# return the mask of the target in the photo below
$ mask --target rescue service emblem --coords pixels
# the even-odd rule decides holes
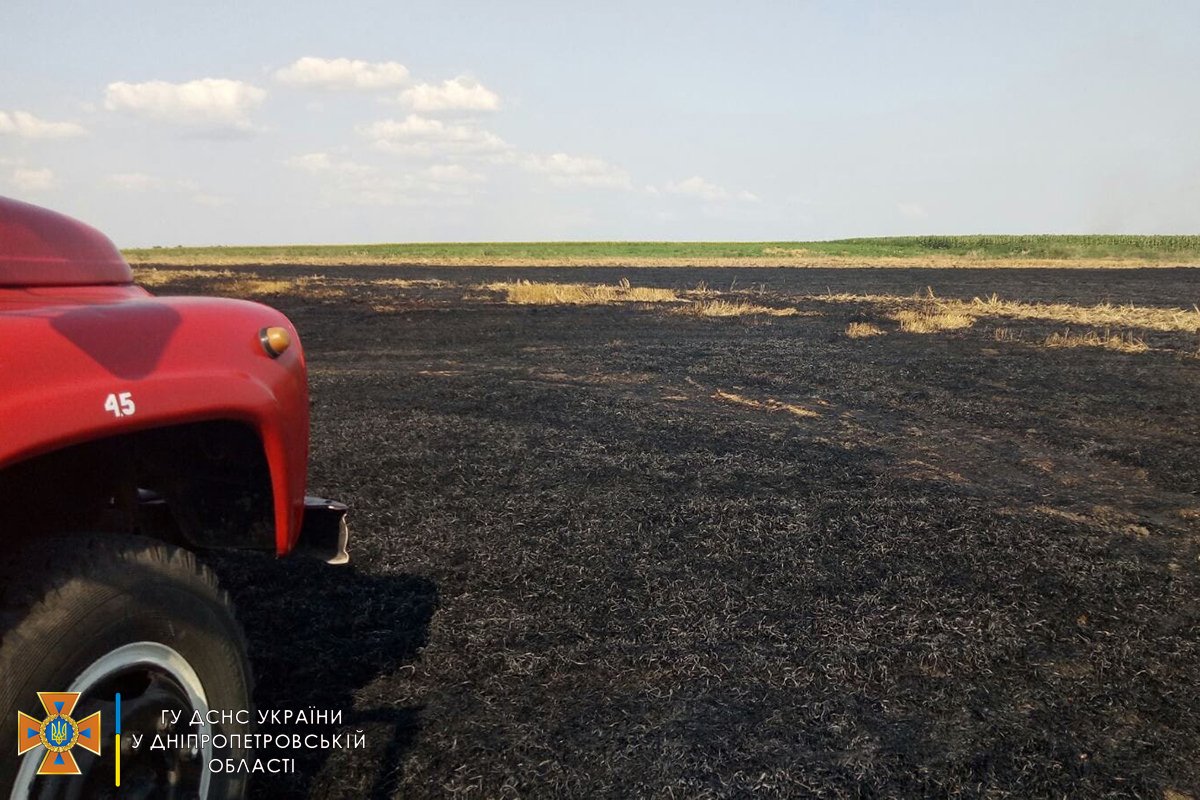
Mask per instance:
[[[37,692],[46,716],[41,721],[23,712],[18,712],[18,755],[23,755],[40,747],[45,751],[37,775],[79,775],[80,771],[71,749],[78,747],[98,755],[101,751],[101,714],[99,710],[78,722],[71,716],[80,697],[80,693],[58,692]]]

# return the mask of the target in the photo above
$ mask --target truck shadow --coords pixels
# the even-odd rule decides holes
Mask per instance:
[[[265,711],[341,712],[340,725],[321,721],[287,722],[269,719],[257,728],[259,734],[323,735],[330,742],[335,734],[342,737],[342,747],[267,749],[257,753],[264,758],[295,758],[294,773],[260,775],[250,781],[250,798],[342,797],[390,797],[401,777],[403,757],[420,732],[420,706],[356,707],[356,696],[372,682],[412,663],[427,641],[430,623],[438,603],[438,588],[431,580],[411,575],[367,575],[353,565],[335,568],[307,558],[278,559],[259,553],[213,553],[207,559],[231,595],[246,635],[256,686],[254,696],[257,709]],[[331,768],[344,758],[355,762],[354,776],[346,782],[345,764],[335,767],[341,777],[334,786],[321,778],[332,758]],[[366,739],[363,749],[346,750],[345,742],[360,732]]]

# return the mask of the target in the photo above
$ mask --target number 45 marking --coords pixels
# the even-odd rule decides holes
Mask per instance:
[[[118,418],[135,415],[136,407],[130,392],[123,392],[118,394],[114,393],[108,395],[104,403],[104,409]]]

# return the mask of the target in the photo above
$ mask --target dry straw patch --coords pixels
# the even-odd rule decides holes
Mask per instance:
[[[1200,333],[1200,306],[1190,309],[1151,307],[1106,303],[1087,306],[1059,303],[1034,303],[1002,299],[995,295],[985,298],[974,298],[970,301],[938,298],[928,289],[926,294],[909,296],[878,294],[855,294],[843,293],[805,296],[804,300],[840,304],[869,304],[893,309],[893,317],[902,323],[901,314],[920,326],[919,316],[954,318],[993,317],[1099,327],[1129,328],[1167,332]]]
[[[1163,800],[1194,800],[1193,796],[1171,788],[1167,788],[1163,790]]]
[[[1144,307],[1106,303],[1089,306],[1079,306],[1061,303],[1043,304],[1003,300],[993,295],[986,299],[975,298],[968,304],[954,301],[980,315],[998,316],[1014,319],[1040,320],[1094,326],[1115,326],[1169,332],[1200,332],[1200,306],[1191,309]]]
[[[522,281],[490,283],[483,287],[487,290],[504,294],[506,302],[512,304],[541,305],[601,305],[624,302],[677,302],[681,300],[673,290],[647,287],[633,287],[624,279],[617,285],[590,285]]]
[[[850,338],[866,338],[875,336],[884,335],[885,331],[872,323],[862,322],[851,322],[847,327],[845,333]]]
[[[676,309],[676,313],[687,315],[709,317],[732,317],[752,315],[762,315],[782,317],[799,315],[798,309],[792,307],[778,308],[763,306],[744,301],[704,300],[691,303]]]
[[[1115,334],[1108,330],[1101,334],[1091,331],[1084,333],[1073,333],[1069,330],[1053,333],[1045,339],[1044,345],[1051,348],[1063,348],[1096,347],[1118,352],[1133,353],[1145,352],[1150,348],[1143,340],[1130,332],[1119,332]]]
[[[357,282],[365,285],[380,286],[403,289],[418,288],[442,288],[451,287],[456,285],[450,282],[439,279],[381,279],[379,280]]]
[[[196,279],[232,278],[234,273],[228,270],[176,269],[134,268],[134,281],[142,286],[157,287],[179,281]]]
[[[346,296],[345,288],[331,285],[321,277],[311,276],[277,279],[266,279],[254,273],[236,273],[231,271],[193,270],[136,269],[135,281],[142,286],[153,287],[164,287],[176,282],[193,279],[206,279],[211,281],[214,288],[224,295],[238,297],[261,297],[283,294],[296,294],[315,299],[334,299]]]
[[[1019,333],[1007,327],[998,327],[993,332],[993,339],[998,342],[1003,342],[1008,343],[1021,341],[1021,337]]]
[[[763,410],[770,412],[785,412],[801,418],[816,418],[820,415],[811,409],[770,398],[760,401],[734,393],[717,390],[711,397],[746,407]]]
[[[300,280],[294,280],[249,278],[243,278],[228,282],[223,282],[219,284],[223,290],[242,296],[259,296],[288,293],[299,288]]]
[[[974,323],[974,317],[967,313],[939,306],[934,308],[915,310],[904,309],[893,313],[891,317],[900,324],[901,330],[910,333],[930,333],[968,328]]]
[[[808,296],[804,299],[830,303],[868,303],[888,309],[887,317],[900,324],[901,331],[920,334],[963,329],[973,326],[975,315],[960,301],[939,299],[929,289],[926,294],[907,297],[892,295],[878,295],[832,294]],[[854,336],[850,328],[855,328],[859,336],[878,335],[866,331],[870,328],[879,329],[868,323],[858,323],[866,327],[859,330],[854,323],[847,330],[847,335]]]
[[[345,296],[346,292],[344,288],[329,285],[319,278],[305,277],[290,279],[264,279],[255,277],[239,279],[229,282],[221,282],[217,284],[222,293],[229,294],[239,297],[261,297],[282,294],[295,294],[312,299],[337,299]]]
[[[1114,333],[1107,329],[1101,334],[1095,331],[1086,331],[1078,334],[1068,329],[1061,332],[1054,332],[1040,341],[1041,345],[1050,348],[1101,348],[1116,352],[1133,353],[1147,352],[1151,349],[1147,343],[1133,332],[1127,331]],[[1019,343],[1024,340],[1019,332],[1006,327],[998,327],[993,332],[993,339],[998,342],[1007,343]],[[1029,343],[1035,345],[1037,341]]]

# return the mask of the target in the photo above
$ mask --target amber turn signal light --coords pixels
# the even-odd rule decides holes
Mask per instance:
[[[269,327],[261,330],[259,336],[263,347],[267,354],[273,358],[277,358],[288,349],[291,343],[291,337],[287,329],[280,327]]]

